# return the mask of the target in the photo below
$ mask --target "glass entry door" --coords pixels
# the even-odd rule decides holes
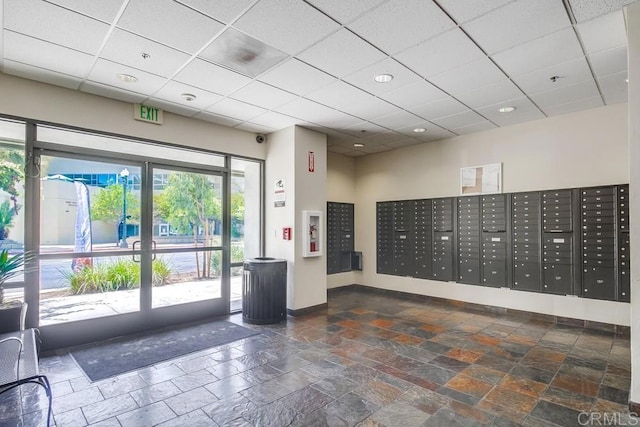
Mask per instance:
[[[43,150],[40,154],[39,201],[39,241],[37,248],[39,270],[39,326],[62,333],[66,330],[93,331],[97,336],[123,334],[138,329],[177,323],[204,317],[220,316],[229,313],[229,252],[228,207],[225,201],[226,172],[205,170],[185,166],[161,165],[149,161],[135,162],[91,156],[75,155]],[[84,341],[92,340],[89,333]],[[80,328],[83,323],[92,327]]]
[[[192,169],[181,169],[152,165],[151,174],[153,185],[151,214],[152,218],[150,255],[152,271],[147,273],[152,279],[152,308],[156,308],[208,300],[214,308],[228,307],[228,282],[226,289],[223,280],[223,237],[225,228],[223,194],[223,175]]]

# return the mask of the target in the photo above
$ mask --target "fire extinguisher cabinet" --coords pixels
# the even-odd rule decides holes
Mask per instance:
[[[287,268],[286,260],[266,257],[257,257],[244,262],[242,294],[243,294],[242,307],[243,321],[252,324],[270,324],[277,323],[286,318],[286,302]]]

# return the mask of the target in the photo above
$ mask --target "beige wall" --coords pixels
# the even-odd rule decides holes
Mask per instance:
[[[640,157],[640,3],[633,3],[626,8],[629,72],[628,94],[629,104],[629,138],[630,160],[626,163],[630,171],[630,207],[635,210],[640,206],[640,166],[637,161]],[[640,405],[640,228],[636,224],[630,229],[631,279],[631,367],[632,377],[630,389],[630,401]],[[636,222],[638,217],[636,213],[632,221]],[[633,409],[638,413],[637,407]]]
[[[327,173],[327,201],[347,203],[355,203],[356,199],[356,181],[355,158],[329,152],[328,154]],[[360,278],[360,272],[352,271],[327,275],[327,288],[331,288],[358,283]],[[357,205],[354,210],[358,210]],[[359,250],[356,246],[355,250]]]
[[[377,275],[375,262],[376,244],[376,201],[453,196],[459,195],[459,171],[461,167],[503,162],[503,192],[512,192],[623,183],[628,182],[627,107],[625,103],[606,107],[434,142],[363,157],[356,160],[356,246],[364,252],[364,270],[360,284],[390,289],[556,315],[625,325],[629,325],[629,304],[590,300],[574,297],[558,296],[383,275]]]
[[[267,144],[256,144],[255,134],[165,112],[163,126],[133,120],[132,104],[7,75],[0,73],[0,113],[31,119],[35,119],[124,135],[188,146],[260,159],[265,159]]]

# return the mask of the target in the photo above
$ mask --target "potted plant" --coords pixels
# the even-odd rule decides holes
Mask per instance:
[[[8,249],[2,249],[0,253],[0,333],[5,333],[20,330],[23,317],[23,311],[26,307],[26,304],[19,301],[4,302],[4,290],[6,282],[10,279],[23,273],[24,265],[31,260],[32,256],[28,253],[18,253],[10,256]]]

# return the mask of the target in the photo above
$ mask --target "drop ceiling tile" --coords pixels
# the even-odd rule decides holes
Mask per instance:
[[[228,23],[236,18],[252,4],[254,3],[254,0],[213,1],[207,0],[178,0],[179,2],[189,6],[217,20]]]
[[[372,123],[371,122],[363,121],[352,126],[341,129],[341,132],[352,136],[358,138],[365,138],[373,134],[384,133],[390,130]]]
[[[586,53],[593,53],[627,44],[626,28],[622,11],[620,10],[577,25],[577,29],[581,37]]]
[[[402,110],[385,116],[379,117],[375,119],[375,123],[381,126],[391,129],[395,130],[400,128],[426,126],[424,119],[411,113]]]
[[[545,116],[528,98],[522,97],[522,98],[510,100],[505,102],[476,109],[477,112],[500,126],[507,126],[525,122],[544,118]],[[508,113],[500,113],[499,109],[503,107],[510,107],[508,106],[516,107],[515,111]]]
[[[341,23],[344,24],[349,22],[387,0],[360,0],[356,2],[352,1],[336,0],[308,0],[308,2],[316,7],[332,18]]]
[[[422,142],[427,142],[445,139],[454,137],[457,135],[434,124],[426,128],[428,132],[413,135],[412,138]]]
[[[100,56],[105,59],[116,62],[151,73],[164,77],[169,77],[175,73],[183,64],[189,60],[190,56],[181,52],[144,38],[120,29],[115,29],[112,33],[102,51]],[[148,54],[147,59],[143,58],[143,53]]]
[[[242,102],[227,98],[207,108],[206,110],[215,114],[222,115],[240,120],[245,121],[264,113],[266,110],[262,108]]]
[[[53,85],[60,86],[76,90],[80,85],[81,81],[82,80],[76,77],[53,71],[36,67],[7,59],[3,60],[3,72],[9,74],[28,79],[34,80]]]
[[[469,108],[451,97],[447,97],[438,101],[415,107],[411,108],[410,111],[415,114],[428,120],[448,116],[466,111]]]
[[[368,154],[364,151],[354,150],[347,153],[345,154],[351,157],[362,157]]]
[[[248,34],[276,48],[289,54],[296,54],[341,28],[338,24],[306,3],[296,0],[262,0],[236,22],[234,26]]]
[[[600,89],[607,105],[628,101],[628,84],[626,80],[628,76],[627,71],[622,72],[597,78]]]
[[[281,90],[269,85],[256,81],[252,82],[230,95],[231,98],[261,107],[269,110],[289,102],[298,97],[297,95]]]
[[[402,110],[383,100],[371,96],[367,102],[361,103],[360,102],[351,104],[345,107],[343,111],[347,113],[375,123],[377,118],[383,116],[391,114]]]
[[[124,12],[118,22],[119,27],[156,41],[192,54],[199,50],[224,28],[222,24],[172,0],[154,0],[152,8],[148,0],[130,0]]]
[[[519,75],[511,78],[525,93],[530,94],[557,89],[563,87],[572,85],[593,78],[591,71],[585,57],[580,57],[569,61],[556,64],[549,67],[537,70],[530,73]],[[554,82],[550,78],[554,76],[561,77]]]
[[[622,9],[626,5],[632,3],[637,0],[569,0],[569,3],[573,12],[577,22],[581,22]]]
[[[560,105],[552,106],[544,108],[544,112],[549,116],[555,116],[568,113],[586,110],[599,107],[604,105],[600,96],[595,97],[583,99]]]
[[[177,81],[209,91],[223,95],[227,95],[237,90],[252,81],[247,77],[211,63],[198,59],[193,59],[175,78]]]
[[[196,114],[195,118],[209,122],[225,126],[230,127],[236,126],[242,123],[242,121],[228,117],[222,116],[204,111],[202,111]]]
[[[583,52],[573,29],[569,28],[515,47],[492,56],[498,65],[511,77],[527,73],[584,56]]]
[[[198,55],[207,60],[248,76],[255,77],[263,73],[276,65],[286,59],[289,56],[269,46],[260,41],[232,28],[226,30]]]
[[[557,106],[599,96],[599,93],[594,80],[589,80],[584,82],[554,90],[539,93],[531,96],[532,100],[541,108],[546,112],[551,107]]]
[[[494,65],[492,61],[485,57],[475,61],[440,74],[430,77],[429,81],[438,87],[452,95],[457,97],[458,94],[465,93],[480,87],[496,83],[507,78],[499,68]]]
[[[462,26],[478,44],[489,54],[493,54],[570,26],[571,23],[567,15],[562,2],[557,0],[521,0],[508,4]]]
[[[407,137],[403,135],[395,132],[391,132],[387,131],[387,132],[369,136],[370,137],[363,138],[356,142],[364,143],[365,147],[376,146],[380,146],[384,144],[388,144],[398,140],[403,140]]]
[[[441,35],[397,54],[393,56],[400,62],[424,77],[429,77],[455,68],[485,56],[481,50],[460,30],[456,28]]]
[[[3,20],[4,28],[13,31],[38,38],[49,42],[94,55],[98,50],[109,29],[109,25],[40,0],[4,1]],[[82,33],[82,37],[77,36]]]
[[[178,104],[168,101],[160,99],[155,98],[151,98],[145,101],[145,105],[148,105],[160,108],[163,110],[171,113],[188,117],[192,117],[196,115],[200,110],[183,105]]]
[[[396,61],[391,58],[387,58],[382,61],[365,68],[343,78],[346,81],[372,94],[378,95],[395,90],[404,86],[416,83],[423,81],[423,79]],[[375,75],[389,74],[395,77],[390,82],[384,83],[379,83],[374,80]]]
[[[158,91],[162,85],[167,81],[164,78],[119,64],[102,59],[98,59],[87,78],[88,80],[129,91],[141,94],[150,95]],[[138,81],[134,83],[130,83],[122,81],[116,76],[120,73],[137,76]]]
[[[234,127],[238,129],[250,132],[261,133],[270,133],[276,131],[277,129],[270,127],[253,123],[251,122],[245,122],[241,124]]]
[[[328,147],[328,151],[340,154],[344,154],[353,151],[352,149],[338,145],[333,145]]]
[[[462,94],[456,95],[457,99],[464,103],[471,108],[476,109],[484,106],[496,104],[501,102],[519,98],[523,96],[523,92],[516,87],[510,80],[505,79],[497,83],[480,87],[477,89]]]
[[[129,103],[141,103],[146,99],[145,95],[140,94],[124,90],[111,86],[89,81],[85,81],[80,88],[81,91],[88,93]]]
[[[468,110],[461,113],[433,120],[434,123],[443,128],[452,130],[454,129],[481,123],[487,120],[472,110]]]
[[[190,108],[201,110],[211,105],[220,101],[223,97],[220,95],[197,88],[175,81],[169,81],[164,87],[154,94],[154,97],[159,99],[177,104],[181,104]],[[195,95],[195,99],[192,101],[188,101],[183,98],[181,94],[190,94]]]
[[[461,24],[483,15],[505,5],[514,1],[515,0],[440,0],[439,2],[453,18],[459,24]]]
[[[455,23],[431,1],[417,0],[391,0],[361,17],[349,25],[351,29],[389,54],[393,54],[437,35],[455,27]]]
[[[598,52],[589,56],[595,75],[600,77],[616,73],[627,70],[628,63],[627,60],[627,46],[621,46],[616,48]]]
[[[305,97],[314,101],[336,109],[345,110],[354,105],[370,102],[374,97],[367,93],[342,81],[336,81],[332,83],[306,95]]]
[[[87,75],[93,63],[94,56],[87,54],[10,31],[3,31],[4,55],[5,60],[11,60],[44,69],[65,74],[69,76],[73,76],[83,78]]]
[[[120,9],[123,3],[123,0],[105,0],[97,1],[75,0],[45,0],[51,3],[53,3],[73,11],[110,23],[113,21]]]
[[[419,80],[418,82],[405,86],[392,91],[380,94],[379,97],[402,108],[407,109],[443,99],[448,98],[449,96],[425,80]]]
[[[251,123],[269,127],[278,130],[282,129],[301,123],[301,120],[282,114],[271,111],[265,113],[255,117],[251,119]]]
[[[385,144],[383,144],[391,149],[401,148],[422,143],[422,141],[418,141],[412,138],[407,137],[407,138],[395,140]]]
[[[319,69],[337,77],[342,77],[386,58],[384,54],[345,28],[335,33],[298,55],[297,58]]]
[[[479,132],[496,128],[497,126],[489,121],[485,121],[483,122],[474,124],[467,126],[462,127],[453,129],[456,134],[461,135]]]
[[[383,145],[385,144],[382,144],[378,145],[364,145],[366,146],[358,149],[362,151],[365,153],[369,154],[373,154],[388,151],[390,150],[390,147]]]
[[[274,111],[287,115],[308,121],[309,122],[319,124],[327,124],[331,125],[331,121],[335,119],[335,128],[346,127],[352,126],[360,122],[361,119],[345,114],[320,104],[303,98],[298,98],[291,102],[276,108]]]
[[[277,66],[258,78],[261,81],[299,95],[303,95],[336,81],[335,78],[327,74],[296,59],[291,59]]]
[[[456,135],[430,122],[426,122],[422,125],[426,130],[426,132],[418,133],[414,132],[415,126],[410,126],[402,128],[394,129],[398,133],[405,135],[417,141],[428,141],[433,140],[436,136],[440,139],[446,137],[451,137]]]

